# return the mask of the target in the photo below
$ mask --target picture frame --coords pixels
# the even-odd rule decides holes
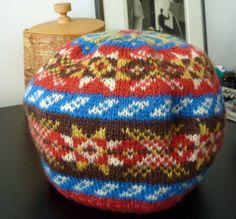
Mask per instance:
[[[207,53],[207,36],[205,16],[205,0],[116,0],[118,1],[110,0],[95,0],[95,10],[96,18],[104,20],[105,24],[106,30],[131,29],[135,29],[141,25],[143,30],[152,30],[154,31],[168,33],[184,39],[189,43],[194,45],[203,50]],[[132,14],[135,9],[141,6],[136,4],[140,1],[143,12],[136,11],[136,14],[140,15],[142,19],[142,24],[138,23],[138,22],[133,26]]]

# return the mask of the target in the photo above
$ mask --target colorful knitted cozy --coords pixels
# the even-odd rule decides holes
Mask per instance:
[[[224,122],[224,108],[219,81],[207,56],[200,50],[175,37],[154,32],[116,31],[88,34],[69,43],[58,51],[54,57],[37,72],[26,90],[24,99],[30,130],[42,160],[42,165],[48,178],[62,195],[83,204],[113,211],[145,213],[166,209],[180,201],[192,189],[201,181],[222,143]]]

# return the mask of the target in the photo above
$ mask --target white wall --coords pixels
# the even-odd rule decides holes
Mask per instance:
[[[38,1],[32,0],[0,0],[0,31],[1,29],[0,38],[0,107],[19,104],[23,102],[22,101],[24,90],[23,49],[23,38],[22,33],[23,29],[28,28],[36,24],[51,20],[57,19],[58,15],[54,13],[53,5],[54,3],[63,2],[63,0],[42,0]],[[72,4],[72,12],[68,13],[72,17],[95,17],[94,0],[69,0]]]
[[[203,19],[201,19],[203,15],[201,0],[184,0],[185,8],[185,20],[186,18],[189,22],[186,23],[186,35],[187,41],[201,49],[204,49],[203,27]],[[206,1],[208,0],[204,0]]]
[[[106,30],[113,30],[124,29],[128,29],[128,14],[126,13],[127,11],[127,5],[126,0],[103,0],[104,7],[104,11],[105,23]]]
[[[224,66],[229,69],[236,69],[236,0],[224,0],[226,1],[218,0],[205,0],[206,8],[207,31],[208,37],[208,43],[209,55],[215,64],[220,64]]]

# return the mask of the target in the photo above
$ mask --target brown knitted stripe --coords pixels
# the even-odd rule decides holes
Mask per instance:
[[[164,173],[163,169],[159,168],[153,169],[155,170],[148,171],[147,167],[137,167],[134,171],[133,169],[133,174],[125,174],[130,167],[124,166],[121,167],[109,166],[109,174],[104,174],[101,167],[91,164],[90,164],[85,168],[83,170],[79,170],[76,166],[76,162],[68,162],[57,159],[49,156],[42,152],[40,152],[41,156],[46,163],[54,170],[69,175],[79,178],[88,178],[104,180],[113,180],[129,182],[139,182],[155,184],[158,183],[172,183],[181,182],[190,179],[195,176],[199,174],[203,171],[208,168],[214,159],[214,156],[211,157],[211,159],[201,164],[197,171],[195,167],[199,165],[195,162],[189,162],[183,165],[179,168],[174,167],[172,168],[176,168],[168,178],[168,173]],[[185,173],[183,172],[183,168],[187,172]]]
[[[180,134],[195,134],[200,133],[200,126],[205,126],[211,133],[216,127],[218,123],[220,129],[224,128],[224,113],[218,116],[214,116],[207,118],[178,117],[173,120],[163,121],[127,121],[121,120],[111,121],[95,119],[89,119],[73,118],[69,116],[50,113],[46,113],[38,109],[29,106],[25,106],[26,111],[29,116],[33,116],[33,117],[39,124],[42,119],[46,119],[54,121],[59,121],[60,125],[58,126],[56,131],[61,133],[67,135],[71,136],[71,129],[72,125],[76,125],[83,130],[83,133],[89,137],[101,128],[106,128],[106,140],[121,140],[130,139],[131,137],[125,133],[125,130],[133,131],[137,131],[147,136],[151,131],[150,138],[154,134],[162,137],[169,133]],[[140,134],[140,140],[143,138]]]

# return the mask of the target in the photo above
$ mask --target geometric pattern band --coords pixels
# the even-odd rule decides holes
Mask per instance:
[[[132,136],[131,139],[121,141],[113,140],[107,141],[105,138],[105,130],[102,128],[89,137],[84,134],[82,130],[74,129],[71,136],[64,135],[53,130],[57,125],[50,124],[55,127],[52,130],[46,129],[40,124],[29,118],[29,124],[32,135],[41,154],[53,169],[69,173],[75,176],[86,176],[93,177],[95,172],[98,178],[116,179],[113,177],[118,174],[120,180],[124,181],[127,176],[134,178],[139,181],[149,181],[151,176],[153,182],[169,182],[177,180],[184,180],[196,175],[208,166],[211,163],[213,155],[218,151],[223,132],[217,124],[215,130],[209,133],[208,129],[203,127],[201,134],[189,135],[177,135],[168,137],[165,139],[161,139],[157,136],[153,138],[139,141],[135,140],[136,136]],[[192,147],[193,143],[195,143],[196,147]],[[182,148],[178,147],[183,144]]]
[[[142,47],[151,45],[154,49],[158,50],[171,48],[175,46],[184,48],[189,46],[186,42],[179,38],[171,36],[167,34],[160,34],[156,38],[157,33],[152,31],[146,31],[139,35],[139,39],[135,35],[129,34],[122,34],[126,31],[120,31],[120,33],[113,31],[107,31],[103,33],[96,33],[88,34],[82,37],[80,37],[72,41],[72,45],[81,45],[82,51],[84,55],[91,53],[96,50],[103,45],[104,46],[114,46],[124,48],[129,48],[134,49]]]
[[[28,88],[25,94],[25,103],[38,108],[46,112],[52,112],[60,114],[69,115],[73,117],[86,118],[92,118],[108,120],[148,120],[146,121],[157,120],[170,119],[177,116],[202,117],[206,117],[221,114],[224,110],[222,97],[220,91],[216,95],[208,94],[195,97],[191,95],[182,97],[176,96],[173,97],[169,96],[149,96],[144,98],[130,97],[105,97],[100,94],[80,94],[76,95],[68,93],[49,91],[39,86],[31,85]]]
[[[74,127],[79,125],[87,137],[93,136],[96,131],[102,128],[102,129],[106,130],[105,135],[106,140],[124,140],[133,138],[124,132],[130,132],[130,134],[136,136],[139,140],[144,139],[149,139],[158,136],[161,138],[165,137],[167,133],[184,134],[186,135],[200,133],[203,131],[203,127],[207,127],[208,132],[213,132],[217,126],[221,129],[223,129],[225,123],[223,114],[215,116],[204,118],[178,117],[171,120],[139,121],[132,121],[119,120],[119,126],[116,127],[117,121],[112,121],[95,119],[79,118],[72,118],[67,115],[60,115],[53,113],[47,113],[32,107],[24,106],[28,116],[38,123],[49,129],[55,129],[55,123],[57,124],[56,131],[62,134],[67,135],[71,135]],[[165,125],[165,129],[161,128]]]
[[[51,170],[49,166],[42,160],[42,164],[45,171],[50,180],[60,189],[77,193],[81,194],[85,194],[98,197],[107,198],[113,198],[125,200],[134,200],[148,202],[158,202],[163,201],[174,196],[180,195],[189,189],[193,187],[201,181],[206,172],[206,171],[188,181],[180,183],[170,184],[157,184],[153,185],[142,183],[129,182],[109,181],[105,181],[94,179],[81,178],[77,178],[59,173]]]
[[[218,91],[220,87],[220,83],[215,74],[211,78],[197,79],[182,79],[184,78],[170,79],[169,80],[162,78],[149,79],[133,80],[116,80],[113,78],[99,78],[88,76],[78,78],[74,77],[74,78],[69,77],[59,78],[55,75],[50,75],[50,73],[46,71],[42,76],[34,79],[34,84],[42,87],[46,89],[60,92],[79,93],[100,93],[106,96],[132,96],[143,97],[153,95],[163,95],[182,96],[191,94],[195,96],[202,95],[208,93],[214,94]],[[166,88],[163,90],[159,88],[164,87]]]

